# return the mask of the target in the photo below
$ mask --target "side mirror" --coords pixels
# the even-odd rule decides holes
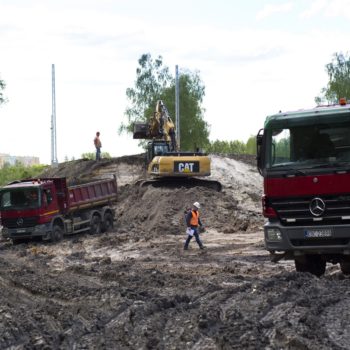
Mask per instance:
[[[260,129],[256,137],[256,144],[257,150],[256,148],[257,160],[257,167],[260,174],[261,176],[262,174],[262,154],[263,136],[264,129]]]

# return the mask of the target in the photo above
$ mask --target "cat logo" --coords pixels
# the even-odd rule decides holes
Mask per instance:
[[[199,162],[196,161],[192,162],[180,161],[178,161],[174,163],[174,171],[177,173],[187,174],[192,173],[198,173],[199,171]]]
[[[193,172],[194,164],[195,163],[189,163],[185,162],[187,163],[179,163],[178,166],[179,172],[186,173]]]

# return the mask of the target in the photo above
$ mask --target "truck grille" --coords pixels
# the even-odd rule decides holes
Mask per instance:
[[[284,225],[292,226],[299,225],[308,225],[341,224],[350,223],[350,194],[344,195],[312,196],[305,197],[276,199],[270,198],[270,206],[275,209],[279,218]],[[311,203],[315,198],[319,198],[324,204],[324,208],[318,212],[318,216],[312,214],[310,207]]]
[[[1,220],[2,226],[9,228],[19,228],[24,227],[22,228],[28,227],[32,227],[36,225],[38,221],[38,216],[33,216],[35,217],[11,218],[2,218]]]
[[[294,246],[333,246],[347,246],[349,243],[349,239],[344,238],[341,238],[337,239],[311,239],[313,240],[293,239],[291,240],[291,244]]]

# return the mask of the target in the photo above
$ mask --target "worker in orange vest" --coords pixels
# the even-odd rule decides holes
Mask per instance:
[[[200,208],[200,204],[196,201],[193,205],[192,210],[189,210],[186,216],[187,231],[186,232],[188,235],[184,246],[184,250],[187,250],[190,242],[193,236],[195,237],[196,241],[200,248],[200,249],[204,249],[205,248],[199,237],[199,229],[198,231],[199,226],[202,226],[201,219],[200,221],[199,213],[198,209]]]

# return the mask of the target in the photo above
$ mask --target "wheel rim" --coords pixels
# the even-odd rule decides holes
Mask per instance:
[[[52,233],[52,241],[56,242],[60,241],[63,237],[63,233],[61,228],[59,226],[55,226]]]
[[[113,227],[113,222],[112,218],[110,214],[106,214],[105,217],[104,221],[105,231],[110,231]]]
[[[97,234],[100,233],[101,225],[101,223],[99,217],[95,216],[94,215],[92,222],[91,229],[92,227],[92,232],[93,234]]]

